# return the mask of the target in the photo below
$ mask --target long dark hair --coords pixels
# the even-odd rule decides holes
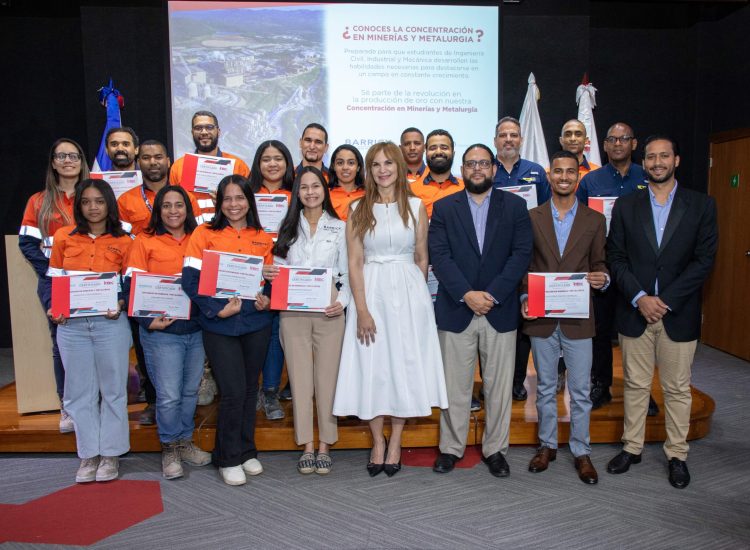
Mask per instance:
[[[298,170],[293,187],[291,201],[288,211],[280,226],[276,243],[273,250],[274,254],[282,258],[286,258],[290,247],[297,240],[300,217],[304,208],[304,206],[299,198],[301,179],[304,174],[311,173],[317,177],[324,190],[324,198],[322,206],[323,210],[332,218],[339,219],[339,218],[331,202],[329,190],[322,172],[316,168],[311,166],[305,166]]]
[[[223,229],[229,225],[229,221],[223,213],[221,208],[223,203],[225,191],[226,187],[230,184],[235,184],[239,186],[250,204],[246,218],[247,227],[262,230],[258,214],[253,192],[250,186],[248,179],[240,175],[235,174],[224,177],[220,182],[217,188],[216,201],[216,209],[214,218],[207,224],[211,229],[217,231]]]
[[[294,183],[294,167],[292,157],[288,148],[281,142],[277,140],[267,140],[258,145],[251,168],[251,172],[249,182],[253,193],[259,193],[264,181],[260,166],[260,161],[263,154],[269,147],[273,147],[280,151],[286,162],[286,169],[282,180],[281,189],[283,189],[291,191]]]
[[[343,150],[349,151],[353,153],[358,164],[358,168],[355,177],[354,182],[357,189],[360,189],[364,187],[364,175],[365,169],[363,157],[357,148],[349,144],[343,144],[335,149],[331,157],[329,169],[329,187],[332,189],[340,186],[337,175],[335,171],[335,162],[339,153]]]
[[[168,231],[164,225],[162,218],[162,213],[164,198],[167,192],[175,192],[181,195],[186,206],[186,218],[183,226],[185,233],[192,233],[197,226],[190,198],[186,190],[179,186],[165,185],[156,194],[149,224],[145,231],[147,234],[162,234]]]
[[[110,185],[104,179],[92,179],[88,178],[79,182],[76,187],[73,210],[76,227],[79,233],[85,234],[90,233],[90,228],[88,220],[84,217],[81,206],[83,192],[87,189],[92,187],[98,190],[102,194],[107,208],[106,229],[106,233],[110,234],[114,237],[120,237],[128,233],[122,228],[119,217],[119,212],[116,199],[113,191]]]
[[[69,219],[69,216],[60,205],[63,199],[63,192],[58,188],[59,178],[57,171],[54,167],[53,156],[57,147],[63,143],[68,143],[74,146],[81,156],[80,163],[81,168],[78,177],[78,181],[89,178],[89,171],[86,161],[85,155],[81,146],[74,140],[67,138],[60,138],[52,144],[48,158],[48,163],[45,178],[45,191],[42,197],[37,216],[37,224],[42,234],[43,239],[49,236],[48,231],[50,223],[56,215],[60,216],[64,225],[70,225],[74,220]]]

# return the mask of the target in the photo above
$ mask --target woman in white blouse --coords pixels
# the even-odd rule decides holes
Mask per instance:
[[[317,168],[307,166],[299,169],[294,183],[289,210],[279,229],[278,239],[274,249],[274,266],[264,267],[264,277],[271,282],[278,275],[279,265],[326,268],[332,268],[334,277],[331,302],[324,313],[281,311],[280,337],[286,359],[288,372],[292,388],[295,435],[296,443],[305,447],[296,467],[301,474],[328,474],[331,468],[330,448],[338,439],[337,420],[332,411],[345,323],[343,313],[350,300],[345,232],[345,223],[339,219],[332,205],[327,184],[322,173]],[[318,453],[316,458],[313,436],[313,396],[316,404],[319,435]]]

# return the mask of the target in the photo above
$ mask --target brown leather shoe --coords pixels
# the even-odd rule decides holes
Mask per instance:
[[[583,456],[576,457],[574,463],[580,480],[587,484],[596,484],[598,481],[598,475],[590,459],[589,455],[581,455]]]
[[[550,462],[554,461],[556,458],[556,449],[552,449],[546,446],[538,447],[536,454],[529,463],[529,471],[536,473],[544,471],[548,468]]]

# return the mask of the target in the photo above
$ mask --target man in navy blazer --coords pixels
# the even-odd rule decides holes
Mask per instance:
[[[492,183],[496,168],[491,150],[482,143],[467,148],[462,160],[462,173],[466,189],[435,202],[430,225],[428,244],[434,273],[439,283],[435,311],[445,371],[449,408],[441,412],[440,431],[440,454],[432,470],[441,473],[449,472],[463,455],[469,428],[471,398],[477,355],[481,360],[485,402],[485,427],[482,446],[483,458],[492,474],[498,477],[509,476],[509,468],[504,456],[508,451],[516,336],[518,321],[518,285],[528,269],[532,251],[532,231],[525,201],[513,194],[494,189]]]
[[[701,326],[701,289],[713,266],[718,240],[716,205],[712,197],[679,186],[674,174],[680,160],[676,142],[667,136],[657,135],[645,139],[643,164],[648,180],[648,187],[618,199],[614,205],[607,247],[607,259],[619,290],[616,319],[623,357],[624,385],[624,417],[623,450],[608,463],[608,472],[618,474],[626,472],[632,464],[640,463],[644,440],[646,412],[655,364],[659,367],[659,376],[664,395],[666,438],[663,448],[669,464],[669,482],[678,489],[689,485],[690,477],[686,464],[691,405],[691,367]]]

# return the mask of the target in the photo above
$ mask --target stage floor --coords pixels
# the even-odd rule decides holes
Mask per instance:
[[[0,452],[76,452],[74,434],[60,434],[58,428],[59,412],[22,415],[17,414],[15,387],[13,383],[0,389]],[[592,412],[590,424],[591,443],[607,443],[618,442],[622,434],[623,414],[623,385],[620,349],[615,348],[614,380],[611,403]],[[530,361],[525,387],[530,395],[525,402],[513,402],[510,435],[511,444],[536,445],[537,416],[535,402],[536,374]],[[291,401],[282,402],[286,413],[284,420],[268,421],[259,410],[256,428],[256,444],[259,450],[295,450]],[[430,417],[408,420],[403,435],[403,447],[437,447],[439,434],[439,410],[435,409]],[[698,439],[708,435],[715,406],[712,397],[693,387],[690,429],[688,439]],[[129,404],[131,451],[160,451],[156,426],[139,426],[137,417],[146,404]],[[335,448],[367,448],[371,446],[370,433],[367,423],[356,419],[339,418],[339,440]],[[195,442],[208,451],[213,447],[217,409],[216,403],[198,408],[196,416]],[[647,418],[646,441],[664,441],[665,435],[663,401],[661,389],[655,376],[652,394],[660,409],[658,416]],[[567,442],[569,434],[569,397],[566,391],[558,395],[559,439],[561,444]],[[472,414],[467,444],[480,444],[484,425],[484,410]]]

